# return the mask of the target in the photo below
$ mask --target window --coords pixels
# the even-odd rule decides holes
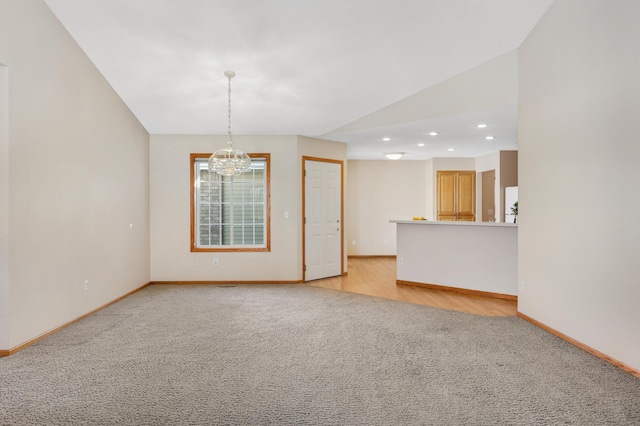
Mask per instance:
[[[191,154],[191,251],[270,251],[269,187],[270,181],[269,176],[270,154],[250,154],[252,165],[250,170],[238,176],[222,176],[208,171],[208,160],[211,154]]]

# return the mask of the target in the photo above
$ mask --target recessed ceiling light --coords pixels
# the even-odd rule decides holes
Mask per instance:
[[[455,149],[453,148],[449,148],[448,151],[451,152],[455,151]]]
[[[479,125],[478,123],[476,127],[479,128],[486,128],[487,126],[487,124],[481,123]]]
[[[439,134],[439,132],[433,131],[428,133],[430,134],[428,135],[432,136],[435,136]]]
[[[424,143],[420,143],[416,146],[423,147],[426,145]]]
[[[495,137],[490,135],[488,136],[486,136],[485,139],[487,140],[491,140],[495,139]]]
[[[390,138],[389,137],[385,137],[381,140],[386,141],[390,141]]]

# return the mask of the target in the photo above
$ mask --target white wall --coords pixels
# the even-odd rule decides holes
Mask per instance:
[[[9,348],[13,348],[111,301],[149,281],[148,134],[41,0],[20,0],[0,3],[0,62],[9,68],[9,224],[11,238],[9,242]],[[82,291],[84,280],[90,280],[89,292]]]
[[[425,161],[425,181],[424,185],[425,203],[425,218],[429,220],[437,220],[437,202],[436,197],[437,191],[434,170],[434,159],[431,158]]]
[[[302,168],[301,157],[305,155],[333,159],[346,159],[346,144],[331,142],[293,136],[234,136],[234,144],[249,153],[270,153],[271,169],[270,173],[271,223],[271,251],[264,252],[190,252],[190,153],[210,153],[226,145],[227,135],[152,135],[150,160],[151,178],[151,281],[297,281],[302,279],[302,188],[301,184]],[[284,211],[289,212],[289,219],[284,218]],[[214,265],[214,258],[218,258],[218,265]]]
[[[285,280],[292,281],[299,279],[301,274],[296,262],[291,260],[297,258],[300,213],[297,152],[297,141],[295,136],[234,136],[235,145],[249,153],[270,153],[271,245],[271,252],[190,252],[190,153],[211,153],[226,145],[227,135],[152,135],[150,159],[151,179],[151,281]],[[289,212],[289,220],[284,220],[284,210]],[[219,265],[214,265],[214,258],[219,258]]]
[[[517,104],[517,79],[518,51],[513,50],[408,97],[356,120],[329,133],[336,134],[419,121],[431,118],[500,107]]]
[[[8,68],[0,63],[0,348],[9,348],[9,151],[8,128]]]
[[[349,165],[349,176],[348,187],[349,199],[346,209],[348,255],[396,255],[396,225],[389,223],[389,220],[410,220],[415,216],[426,216],[424,195],[425,173],[424,161],[361,160],[350,160]]]
[[[637,120],[640,115],[640,27],[636,19],[640,14],[640,2],[631,0],[611,2],[602,0],[557,0],[521,46],[519,56],[519,197],[520,211],[519,220],[518,275],[527,286],[519,292],[519,311],[619,361],[640,370],[640,341],[637,337],[640,320],[640,261],[640,228],[638,224],[640,168],[640,149]]]

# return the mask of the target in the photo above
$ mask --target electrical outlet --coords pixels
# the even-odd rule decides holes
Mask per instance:
[[[524,293],[526,289],[525,282],[523,279],[521,282],[521,291]]]
[[[403,265],[403,258],[401,257],[398,258],[398,263],[399,265]]]
[[[218,258],[214,258],[213,261],[214,266],[218,266],[219,264],[219,260]]]
[[[356,241],[354,240],[352,240],[352,244],[351,242],[352,246],[356,246]]]
[[[86,280],[84,282],[84,290],[85,292],[89,290],[89,282],[90,281]]]
[[[385,246],[388,245],[388,240],[384,240],[383,246],[384,244]]]

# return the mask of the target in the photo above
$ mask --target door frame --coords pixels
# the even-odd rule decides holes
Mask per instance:
[[[344,229],[345,225],[344,220],[344,161],[340,160],[331,159],[307,156],[302,156],[302,242],[302,283],[306,282],[306,161],[311,161],[340,164],[340,200],[341,204],[340,213],[341,228],[340,235],[340,270],[341,276],[345,276],[344,265]]]
[[[495,201],[496,183],[496,169],[491,169],[479,172],[481,178],[480,189],[481,187],[480,196],[480,222],[491,222],[491,216],[494,222],[498,222],[499,221],[496,215],[496,205]],[[484,204],[489,201],[492,201],[492,208],[493,214],[488,213],[488,209],[489,205]],[[491,174],[493,175],[493,180],[488,180]],[[485,221],[485,217],[489,217],[487,221]]]

